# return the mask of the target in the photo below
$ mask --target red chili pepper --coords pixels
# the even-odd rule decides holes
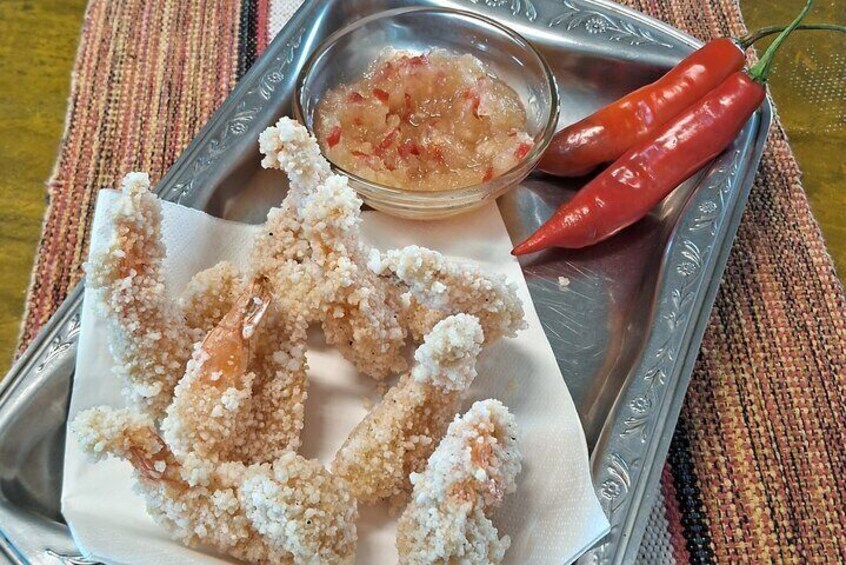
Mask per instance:
[[[466,89],[463,93],[464,100],[469,101],[474,117],[480,118],[478,111],[480,106],[481,99],[479,93],[475,87]]]
[[[735,40],[725,38],[713,40],[690,55],[657,81],[635,91],[593,114],[557,132],[538,165],[539,169],[554,175],[566,177],[582,176],[600,165],[611,162],[638,143],[651,137],[659,127],[677,115],[719,84],[732,73],[741,70],[745,62],[745,50],[760,39],[785,30],[785,26],[769,26],[745,35]],[[832,24],[799,25],[794,29],[846,32],[846,27]]]
[[[550,174],[567,177],[584,175],[599,165],[613,161],[633,146],[653,136],[656,130],[724,81],[731,74],[742,69],[745,62],[745,54],[732,39],[723,38],[711,41],[690,55],[658,80],[631,93],[591,115],[563,129],[556,134],[539,162],[539,169]]]
[[[408,59],[409,66],[414,67],[420,67],[428,64],[429,61],[428,56],[426,53],[420,55],[412,57]]]
[[[403,111],[404,109],[403,118],[405,119],[409,119],[413,112],[413,103],[412,98],[410,94],[406,92],[404,95],[404,106]]]
[[[399,134],[399,128],[393,128],[384,136],[377,146],[377,150],[383,151],[387,149],[392,145],[396,138]]]
[[[591,245],[607,238],[642,218],[670,192],[716,156],[728,145],[765,98],[765,84],[771,68],[774,54],[812,6],[814,0],[808,0],[802,12],[779,36],[749,73],[736,72],[680,115],[661,128],[654,139],[647,141],[628,151],[610,167],[596,177],[559,210],[531,236],[511,252],[516,255],[536,252],[549,247],[579,248]]]
[[[571,248],[585,247],[607,238],[643,217],[674,188],[719,154],[733,139],[765,97],[765,89],[742,72],[737,72],[693,106],[662,129],[656,139],[629,151],[582,189],[531,237],[513,250],[514,255],[530,253],[552,246]]]

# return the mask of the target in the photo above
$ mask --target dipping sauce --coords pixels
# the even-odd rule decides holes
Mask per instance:
[[[387,49],[360,80],[331,89],[316,107],[314,129],[322,150],[329,160],[345,170],[363,178],[386,186],[417,191],[440,191],[483,183],[506,172],[525,158],[533,146],[533,139],[525,132],[526,112],[516,92],[492,74],[479,59],[467,54],[459,55],[439,49],[417,55]]]

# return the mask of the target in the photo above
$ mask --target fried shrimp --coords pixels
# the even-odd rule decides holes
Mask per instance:
[[[500,505],[504,496],[516,489],[515,480],[521,469],[521,459],[516,443],[516,424],[513,417],[498,400],[477,401],[464,416],[458,417],[450,424],[446,436],[431,456],[424,472],[412,474],[411,481],[414,486],[411,502],[402,515],[398,524],[397,545],[401,563],[411,565],[446,563],[484,564],[501,563],[510,544],[509,536],[501,537],[487,515]]]
[[[233,457],[246,463],[268,462],[281,456],[285,451],[297,449],[300,445],[300,436],[303,428],[305,403],[307,396],[307,369],[306,354],[307,324],[300,318],[292,318],[274,301],[268,308],[254,338],[254,354],[249,368],[255,375],[252,387],[252,402],[250,412],[245,415],[242,441],[237,443]]]
[[[401,307],[390,285],[366,268],[366,250],[360,239],[360,213],[361,201],[348,186],[346,178],[334,175],[311,194],[303,198],[301,212],[304,232],[312,243],[312,260],[324,266],[326,277],[320,313],[323,330],[328,344],[333,345],[362,372],[378,379],[403,371],[407,365],[404,355],[406,332],[401,323]]]
[[[191,351],[191,334],[176,304],[169,299],[166,292],[162,267],[165,249],[161,239],[161,208],[157,197],[150,192],[149,176],[142,173],[130,173],[123,179],[119,204],[115,210],[113,220],[113,239],[106,250],[93,256],[86,266],[87,283],[94,292],[98,305],[108,324],[109,345],[115,361],[115,370],[123,379],[125,396],[129,402],[156,420],[160,419],[171,401],[173,389],[183,372]]]
[[[236,558],[250,562],[302,564],[321,563],[351,563],[356,544],[357,505],[343,481],[331,475],[318,463],[288,451],[272,463],[245,465],[236,462],[217,465],[211,473],[198,475],[192,470],[190,461],[180,461],[156,433],[152,420],[129,410],[118,410],[102,407],[86,411],[78,415],[72,426],[84,450],[96,460],[111,456],[129,461],[133,466],[150,515],[174,537],[191,547],[204,543]]]
[[[282,170],[289,178],[289,192],[279,207],[272,210],[253,244],[247,273],[225,262],[196,274],[178,300],[169,300],[164,284],[160,202],[149,191],[149,178],[136,172],[127,176],[113,216],[114,236],[107,251],[92,255],[87,279],[109,324],[110,345],[132,406],[127,411],[100,407],[79,414],[72,425],[84,450],[94,457],[118,456],[132,464],[150,514],[175,537],[191,547],[205,543],[240,560],[280,563],[351,563],[355,554],[357,502],[414,497],[400,524],[398,543],[403,560],[410,563],[451,562],[500,562],[510,540],[499,537],[487,515],[511,489],[520,467],[511,415],[498,401],[477,402],[465,416],[451,422],[475,376],[481,346],[513,335],[525,325],[517,288],[502,277],[484,275],[479,269],[417,246],[382,253],[366,243],[362,235],[361,201],[344,176],[333,174],[314,139],[302,125],[284,117],[259,137],[264,167]],[[380,380],[407,371],[382,400],[351,433],[332,461],[333,476],[320,463],[298,456],[307,392],[306,334],[309,324],[320,324],[326,339],[362,372]],[[408,344],[418,344],[412,369],[408,370]]]
[[[410,489],[409,474],[420,471],[444,434],[450,421],[458,411],[462,396],[476,376],[475,364],[483,341],[482,330],[476,317],[460,314],[445,319],[438,323],[415,353],[416,365],[353,430],[333,460],[332,470],[348,482],[353,493],[359,500],[369,502],[388,497],[406,494]]]
[[[271,303],[271,296],[266,279],[256,278],[230,310],[196,347],[183,377],[175,388],[173,401],[162,424],[165,439],[177,455],[181,457],[193,452],[202,459],[216,461],[228,461],[237,444],[245,440],[244,427],[251,408],[254,373],[247,370],[251,359],[251,346],[259,324]]]
[[[369,271],[366,266],[369,250],[362,242],[360,234],[360,210],[362,202],[347,184],[346,178],[331,173],[328,163],[321,155],[316,141],[302,125],[284,117],[260,136],[260,148],[264,155],[263,166],[283,170],[289,176],[290,190],[280,208],[270,211],[263,231],[254,244],[253,261],[256,272],[265,273],[277,284],[293,287],[289,295],[292,308],[299,308],[308,320],[322,323],[328,344],[335,346],[363,372],[379,379],[404,370],[407,364],[402,354],[407,335],[400,321],[400,307],[389,285]]]
[[[414,245],[382,254],[372,251],[368,265],[376,274],[396,277],[399,288],[407,288],[403,301],[406,306],[406,322],[413,337],[418,339],[429,332],[435,323],[449,315],[461,312],[476,316],[481,324],[488,345],[503,337],[514,337],[518,331],[526,326],[522,304],[516,293],[516,286],[503,276],[485,274],[473,265],[448,259],[438,252]]]

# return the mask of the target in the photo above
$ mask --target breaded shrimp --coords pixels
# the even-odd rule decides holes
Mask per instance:
[[[473,316],[459,314],[447,318],[438,323],[415,353],[416,367],[402,378],[354,429],[334,458],[332,465],[333,472],[347,480],[354,495],[361,501],[369,502],[388,497],[407,494],[410,490],[409,474],[420,471],[444,434],[448,424],[458,411],[462,396],[476,376],[475,364],[484,338],[478,320]]]
[[[149,191],[149,176],[141,173],[132,173],[123,178],[120,200],[113,217],[114,238],[105,252],[98,254],[86,265],[87,283],[94,291],[98,306],[107,321],[110,348],[115,361],[115,370],[124,380],[123,392],[129,402],[157,421],[162,417],[172,398],[173,389],[183,373],[191,351],[191,334],[176,304],[167,297],[162,268],[165,249],[161,239],[161,208],[157,197]]]
[[[285,451],[297,449],[300,445],[300,436],[303,428],[305,403],[307,396],[307,371],[306,354],[307,324],[300,318],[291,319],[273,297],[274,301],[268,308],[254,338],[254,352],[249,369],[255,376],[252,387],[252,403],[243,425],[243,440],[238,443],[232,455],[235,459],[248,463],[269,462],[281,456]]]
[[[302,197],[311,193],[332,174],[328,163],[321,155],[317,145],[304,127],[287,117],[283,117],[273,126],[267,128],[259,135],[259,147],[263,156],[262,167],[282,170],[290,180],[287,195],[279,207],[270,210],[263,229],[254,242],[252,254],[252,264],[255,271],[270,278],[274,285],[286,289],[286,293],[277,293],[284,309],[290,312],[299,311],[308,321],[316,321],[322,297],[320,289],[316,288],[322,279],[323,268],[311,260],[311,244],[303,233],[299,211],[299,205]]]
[[[239,443],[246,439],[244,434],[246,419],[251,410],[254,373],[248,371],[251,355],[251,345],[258,326],[272,301],[266,279],[256,278],[237,302],[196,348],[183,377],[175,388],[173,401],[162,424],[162,428],[166,442],[180,458],[192,453],[203,459],[216,462],[232,460],[230,455]]]
[[[464,416],[458,417],[450,424],[446,436],[431,456],[423,473],[410,475],[413,486],[412,501],[401,516],[398,527],[397,544],[401,563],[411,565],[443,563],[484,564],[501,563],[510,544],[508,535],[501,538],[488,517],[491,511],[500,505],[504,496],[516,489],[516,477],[521,469],[521,458],[516,443],[516,424],[513,417],[498,400],[477,401]]]
[[[242,292],[244,281],[236,267],[227,261],[223,261],[211,267],[194,275],[179,300],[179,306],[187,325],[192,332],[194,342],[201,340],[223,317],[232,307],[235,301]]]
[[[372,251],[368,265],[376,274],[395,276],[400,286],[408,289],[403,301],[406,305],[405,320],[414,339],[419,339],[431,330],[435,323],[449,315],[460,312],[471,314],[479,318],[488,346],[502,337],[514,337],[517,331],[526,327],[522,303],[516,293],[516,286],[502,275],[486,274],[473,265],[448,259],[438,252],[414,245],[382,254]]]
[[[271,464],[244,465],[237,462],[202,468],[200,481],[191,467],[195,461],[183,462],[176,458],[155,431],[152,420],[131,411],[99,407],[80,413],[72,424],[84,451],[98,460],[110,455],[129,461],[134,467],[141,491],[145,496],[149,514],[173,536],[190,547],[207,544],[238,559],[250,562],[299,564],[314,563],[350,563],[355,552],[357,505],[343,481],[331,475],[318,463],[288,452]]]
[[[325,275],[321,283],[323,300],[320,309],[320,317],[327,343],[336,346],[346,358],[353,362],[360,371],[377,379],[382,379],[402,371],[407,367],[403,352],[406,341],[406,333],[401,323],[401,306],[389,282],[379,278],[366,267],[366,250],[360,240],[360,213],[361,201],[347,184],[346,178],[334,175],[301,201],[301,214],[304,234],[312,244],[312,260],[323,267]]]
[[[369,249],[362,243],[360,232],[360,210],[362,202],[347,184],[346,178],[332,174],[327,161],[321,155],[316,140],[298,123],[284,117],[260,136],[260,149],[265,155],[262,166],[281,169],[289,176],[290,190],[279,209],[271,210],[263,230],[254,244],[253,269],[270,277],[275,285],[289,288],[287,306],[298,309],[306,319],[322,323],[327,342],[335,346],[363,372],[379,379],[404,370],[407,365],[402,354],[407,334],[400,323],[401,307],[389,283],[372,274],[365,266]]]

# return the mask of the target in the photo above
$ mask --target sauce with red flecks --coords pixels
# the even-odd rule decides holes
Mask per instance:
[[[492,74],[477,58],[437,49],[418,55],[387,50],[360,80],[331,89],[318,105],[315,115],[315,131],[322,150],[329,160],[346,171],[379,184],[412,190],[441,191],[486,182],[510,170],[529,154],[534,143],[526,131],[526,112],[516,92]]]

